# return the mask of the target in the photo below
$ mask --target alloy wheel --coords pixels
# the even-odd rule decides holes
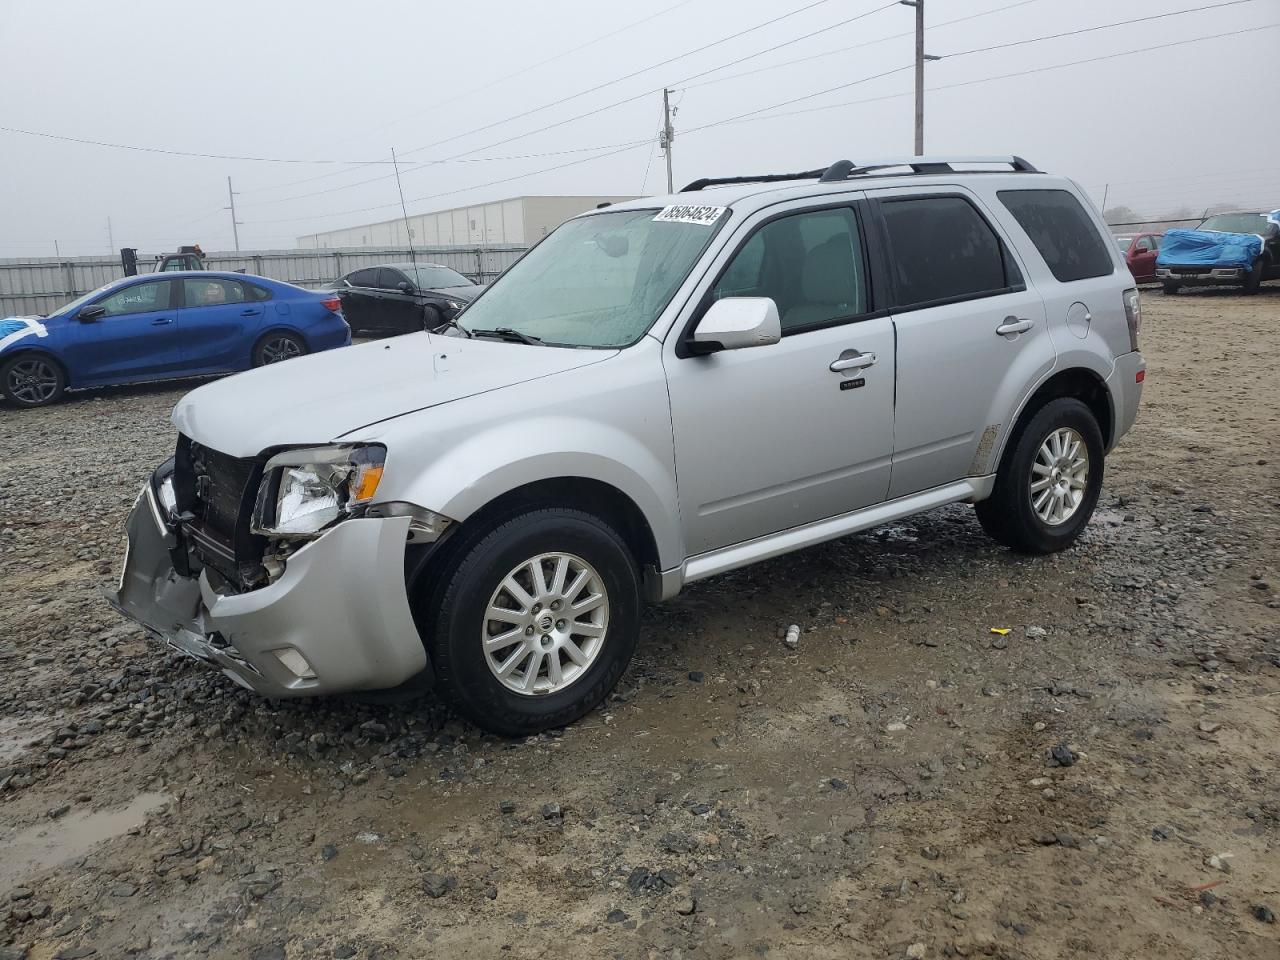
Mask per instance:
[[[606,641],[609,621],[609,600],[601,576],[590,564],[576,555],[556,552],[532,557],[510,571],[490,596],[481,630],[481,641],[487,666],[503,686],[520,695],[537,696],[558,693],[582,677],[597,659]]]
[[[264,365],[279,362],[296,357],[301,354],[301,349],[297,341],[290,337],[284,336],[270,339],[263,345],[261,353]]]
[[[13,398],[25,404],[34,405],[47,402],[56,394],[58,386],[58,374],[51,364],[39,358],[29,358],[17,362],[9,370],[6,383],[6,393]]]
[[[1051,526],[1057,526],[1067,521],[1076,513],[1084,499],[1089,477],[1089,453],[1083,438],[1074,428],[1061,427],[1052,431],[1041,443],[1032,466],[1029,487],[1029,494],[1033,510],[1042,521]]]

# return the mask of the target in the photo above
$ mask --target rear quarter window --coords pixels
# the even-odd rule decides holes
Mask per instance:
[[[1052,189],[1018,190],[998,191],[998,197],[1031,239],[1055,278],[1062,283],[1109,275],[1114,272],[1114,263],[1105,242],[1094,223],[1075,196],[1066,190]]]

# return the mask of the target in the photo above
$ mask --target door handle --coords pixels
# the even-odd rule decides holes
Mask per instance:
[[[241,312],[241,316],[249,317],[254,316],[258,316],[263,312],[259,309],[246,309]]]
[[[166,317],[160,318],[155,318],[151,321],[152,325],[167,325],[173,323],[172,318]]]
[[[842,372],[850,370],[864,369],[876,363],[877,359],[876,353],[861,353],[855,350],[848,350],[843,352],[839,358],[830,364],[829,369],[833,372]]]
[[[1001,336],[1010,337],[1030,330],[1034,324],[1032,320],[1013,316],[1009,316],[1004,319],[1001,325],[996,328],[995,332]]]

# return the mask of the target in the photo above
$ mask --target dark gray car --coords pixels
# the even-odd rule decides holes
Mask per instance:
[[[354,332],[381,334],[399,334],[424,330],[434,330],[451,320],[485,288],[444,265],[418,262],[380,265],[356,270],[329,284],[341,298],[343,314]]]

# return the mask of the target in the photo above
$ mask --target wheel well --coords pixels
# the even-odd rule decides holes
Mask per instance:
[[[596,479],[583,477],[560,477],[533,482],[509,491],[486,504],[449,533],[436,549],[418,548],[426,555],[418,560],[406,554],[406,584],[412,594],[416,583],[425,573],[429,582],[435,579],[434,573],[444,568],[459,550],[465,549],[473,536],[481,535],[511,517],[532,509],[551,507],[567,507],[585,511],[605,521],[623,538],[638,567],[659,567],[656,541],[645,517],[633,500],[617,488]]]
[[[1072,397],[1080,400],[1088,406],[1098,423],[1103,436],[1104,448],[1110,449],[1113,435],[1114,419],[1110,398],[1104,382],[1095,374],[1083,368],[1072,368],[1055,374],[1039,387],[1025,405],[1014,432],[1010,434],[1005,446],[1006,455],[1012,450],[1023,425],[1048,401],[1062,397]]]

